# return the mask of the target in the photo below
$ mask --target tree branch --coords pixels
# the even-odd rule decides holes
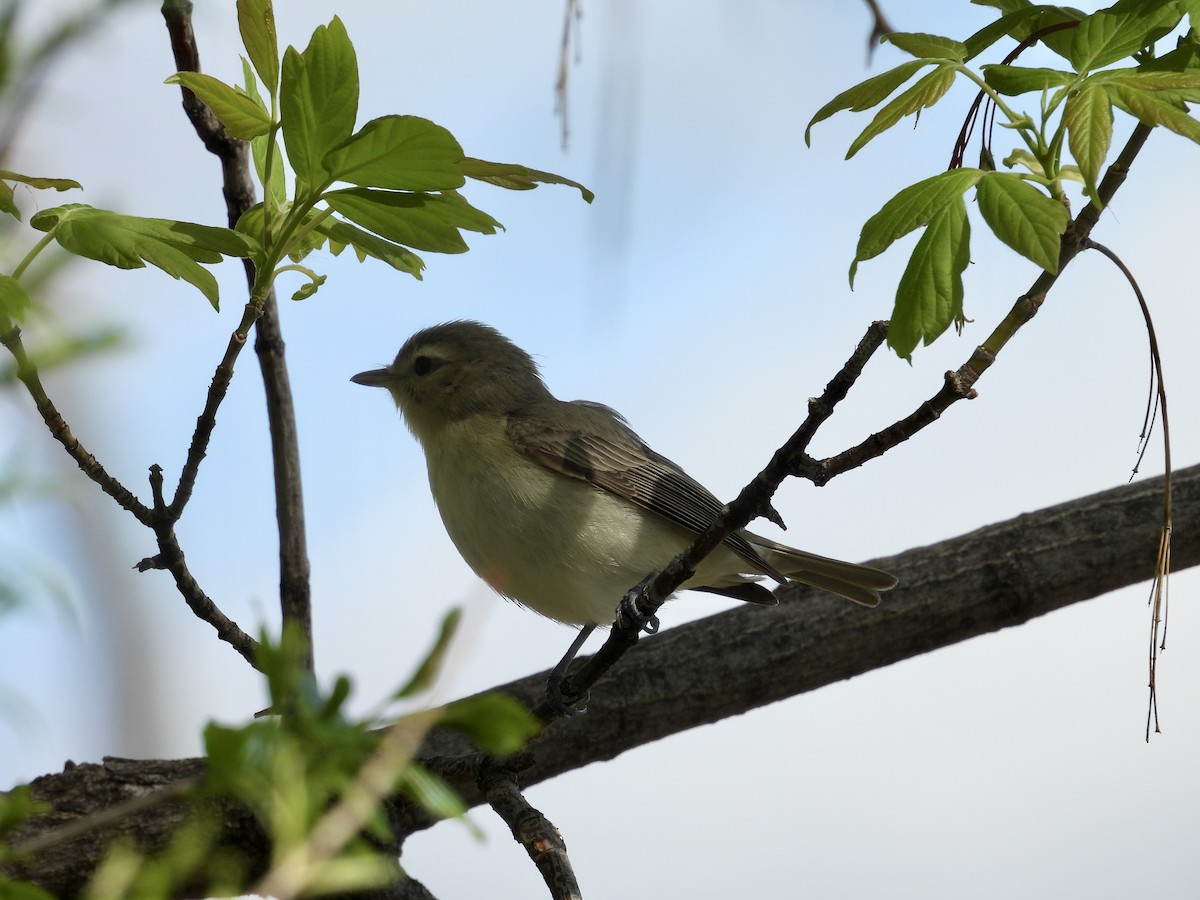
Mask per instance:
[[[170,508],[177,519],[190,495],[216,421],[216,413],[232,377],[234,364],[252,326],[257,325],[255,347],[263,379],[271,441],[279,539],[281,616],[284,624],[292,623],[305,638],[307,670],[313,670],[310,570],[306,544],[298,434],[275,293],[272,288],[260,305],[252,300],[217,369]],[[205,147],[220,159],[229,226],[233,228],[244,213],[257,201],[249,166],[248,145],[227,135],[217,118],[187,88],[181,88],[185,112]],[[162,11],[179,71],[200,72],[199,54],[192,26],[190,0],[164,0]],[[249,259],[245,263],[248,284],[253,288],[256,273]]]
[[[525,850],[537,868],[549,890],[552,900],[580,900],[582,895],[561,834],[545,815],[530,804],[519,789],[517,773],[508,761],[484,760],[476,777],[477,787],[487,803],[508,826],[513,837]],[[520,754],[523,762],[526,755]]]
[[[526,750],[533,762],[519,773],[525,787],[662,738],[989,632],[995,631],[1150,578],[1159,537],[1158,518],[1163,479],[1153,478],[1025,515],[877,562],[902,578],[884,606],[867,611],[801,586],[784,592],[779,608],[745,606],[674,628],[640,643],[593,693],[587,717],[555,721]],[[203,760],[137,761],[112,759],[37,778],[31,785],[34,796],[51,804],[56,812],[28,823],[12,838],[18,847],[55,828],[145,793],[203,773]],[[177,803],[146,810],[116,826],[92,830],[35,855],[15,873],[64,898],[77,894],[101,858],[107,839],[136,831],[149,849],[161,845],[182,817]],[[476,781],[484,758],[461,738],[435,729],[418,760],[445,779],[473,806],[485,799]],[[1175,472],[1173,512],[1177,535],[1171,562],[1175,572],[1200,564],[1200,465]],[[250,860],[265,869],[271,854],[250,817],[222,807],[222,842],[245,848]],[[403,836],[433,823],[425,814],[398,798],[387,805],[396,835]],[[542,695],[547,673],[543,672],[497,688],[530,704]]]
[[[59,442],[88,478],[94,482],[122,508],[128,511],[142,524],[152,525],[153,512],[106,470],[103,466],[78,440],[44,389],[36,367],[28,357],[22,341],[20,328],[14,325],[8,332],[0,335],[0,341],[15,358],[17,378],[25,385],[52,437]]]

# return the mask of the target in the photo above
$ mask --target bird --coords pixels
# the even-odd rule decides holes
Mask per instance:
[[[386,388],[424,452],[431,491],[448,536],[471,569],[496,592],[553,620],[581,627],[579,646],[594,627],[611,624],[622,596],[643,579],[663,568],[721,513],[722,503],[682,468],[647,445],[618,412],[598,402],[558,400],[547,387],[532,356],[493,327],[476,321],[456,320],[425,328],[408,338],[390,365],[353,375],[354,384]],[[798,580],[872,608],[898,581],[885,571],[803,551],[739,529],[704,559],[681,588],[715,593],[762,605],[774,605],[778,599],[760,581],[766,577],[782,585]]]

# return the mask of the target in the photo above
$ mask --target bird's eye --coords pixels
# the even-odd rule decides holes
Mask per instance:
[[[434,366],[433,360],[429,356],[421,355],[416,357],[413,363],[413,371],[418,376],[424,376],[428,374],[433,370]]]

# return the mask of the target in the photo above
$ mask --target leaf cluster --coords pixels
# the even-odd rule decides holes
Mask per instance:
[[[897,289],[888,344],[907,360],[919,343],[930,344],[950,326],[964,323],[962,273],[970,258],[970,229],[963,194],[972,187],[982,220],[1002,242],[1050,274],[1058,271],[1060,240],[1070,221],[1064,181],[1082,181],[1086,198],[1099,207],[1097,186],[1111,148],[1114,110],[1123,111],[1147,126],[1161,126],[1200,144],[1200,122],[1189,113],[1188,104],[1200,101],[1200,39],[1196,31],[1199,0],[1123,0],[1088,16],[1068,7],[1032,4],[1029,0],[974,0],[997,9],[1000,17],[964,41],[931,34],[893,33],[883,38],[914,58],[838,94],[814,115],[805,134],[808,142],[813,126],[837,113],[880,108],[848,148],[847,159],[899,121],[937,103],[959,77],[976,84],[1020,144],[1003,160],[1008,171],[995,171],[990,145],[983,148],[980,169],[953,168],[902,190],[865,223],[849,273],[852,286],[859,262],[875,257],[907,233],[923,228]],[[1005,37],[1019,42],[1018,51],[1038,41],[1066,62],[1061,69],[1013,65],[1014,54],[1001,63],[969,64]],[[1158,54],[1156,45],[1180,26],[1186,16],[1191,28],[1169,52]],[[1033,112],[1016,109],[1011,99],[1033,94],[1039,103]],[[1113,67],[1130,58],[1135,65]]]
[[[264,188],[264,202],[245,213],[236,230],[254,239],[262,249],[253,257],[261,269],[269,269],[286,257],[292,262],[277,271],[302,271],[310,282],[293,297],[300,300],[314,292],[322,279],[299,263],[314,250],[325,247],[335,256],[351,246],[361,262],[370,256],[419,279],[425,263],[414,251],[461,253],[468,249],[463,232],[491,234],[502,226],[493,217],[473,206],[459,192],[469,178],[516,190],[527,190],[542,182],[574,186],[590,203],[592,192],[569,179],[521,166],[469,158],[448,130],[419,116],[390,114],[372,119],[355,130],[359,97],[358,65],[353,45],[339,17],[316,29],[304,50],[288,47],[279,59],[272,4],[267,0],[238,0],[238,21],[248,58],[243,60],[243,84],[235,87],[205,74],[180,72],[167,79],[194,92],[213,112],[232,136],[250,141],[256,170]],[[294,189],[288,189],[281,143],[294,174]]]

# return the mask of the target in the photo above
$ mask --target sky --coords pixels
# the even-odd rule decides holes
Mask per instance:
[[[467,197],[506,225],[498,236],[469,236],[465,256],[429,255],[423,283],[381,265],[318,253],[308,261],[330,277],[311,301],[280,300],[302,443],[319,676],[354,678],[356,710],[367,711],[405,679],[451,605],[465,605],[468,620],[437,697],[448,700],[546,668],[559,658],[573,632],[494,597],[455,554],[430,499],[419,449],[384,394],[350,384],[351,374],[388,362],[407,336],[430,323],[465,317],[490,322],[536,356],[557,396],[598,400],[621,410],[645,439],[723,497],[732,497],[786,438],[873,319],[885,318],[914,236],[861,267],[852,292],[846,278],[861,224],[901,187],[944,169],[972,92],[963,87],[845,161],[845,149],[869,119],[847,113],[817,126],[809,149],[802,136],[810,116],[837,92],[904,59],[889,46],[865,57],[869,17],[862,3],[586,1],[569,58],[570,142],[562,148],[553,92],[563,23],[561,3],[277,3],[280,43],[300,44],[336,11],[356,45],[361,73],[360,122],[389,112],[423,115],[450,129],[470,155],[558,172],[596,190],[592,206],[566,187],[515,193],[475,185]],[[1172,579],[1171,642],[1158,670],[1163,734],[1144,742],[1148,583],[644,747],[531,788],[528,798],[560,827],[587,897],[1184,897],[1200,888],[1193,837],[1200,829],[1200,628],[1194,571]],[[261,685],[241,659],[186,610],[164,573],[131,570],[154,544],[64,461],[22,394],[0,393],[0,464],[50,481],[54,493],[0,506],[0,556],[45,571],[64,588],[0,619],[0,787],[101,756],[194,756],[206,721],[238,722],[264,705]],[[821,489],[790,481],[776,495],[790,544],[856,561],[891,554],[1126,482],[1135,460],[1147,385],[1147,344],[1135,300],[1110,265],[1082,256],[965,402],[912,441]],[[77,200],[132,213],[224,223],[218,169],[182,116],[157,3],[131,4],[54,70],[11,162],[16,170],[78,179],[86,189],[75,197],[20,195],[26,210]],[[51,305],[72,327],[119,325],[124,349],[47,376],[48,389],[86,446],[142,497],[152,462],[176,476],[210,377],[243,304],[241,267],[220,265],[223,311],[160,272],[122,272],[87,263],[73,267]],[[243,356],[179,536],[198,580],[246,631],[275,622],[276,548],[260,382],[250,353]],[[1196,146],[1156,133],[1093,237],[1119,250],[1150,297],[1166,367],[1176,465],[1194,464],[1200,444],[1200,361],[1186,202]],[[909,412],[961,364],[1035,277],[1032,265],[989,237],[976,217],[966,282],[968,327],[903,361],[880,354],[812,447],[833,454]],[[471,813],[487,840],[450,821],[408,841],[404,864],[440,898],[542,896],[538,876],[490,810]],[[897,29],[966,36],[991,18],[982,6],[891,0],[883,5]],[[241,74],[233,4],[197,4],[196,29],[205,71],[230,80]],[[723,598],[685,593],[663,611],[666,628],[729,607]],[[75,3],[49,2],[30,11],[29,31]],[[1138,477],[1162,472],[1157,438]]]

